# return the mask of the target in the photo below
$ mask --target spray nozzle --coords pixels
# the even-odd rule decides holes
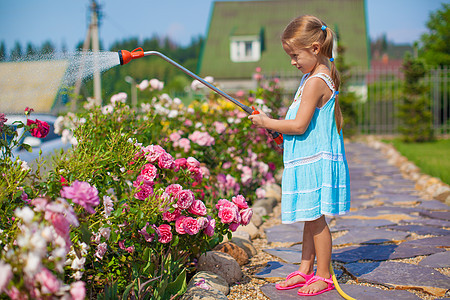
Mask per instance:
[[[126,50],[119,50],[118,53],[119,57],[120,65],[123,65],[128,63],[133,59],[139,58],[144,56],[144,52],[142,48],[137,48],[130,52]]]

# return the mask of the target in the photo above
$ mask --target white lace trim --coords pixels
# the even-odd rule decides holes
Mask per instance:
[[[285,168],[290,168],[306,164],[308,164],[319,161],[319,160],[323,159],[335,161],[344,161],[344,157],[343,154],[334,154],[330,152],[326,152],[322,151],[312,156],[302,158],[288,161],[284,162]]]
[[[323,188],[324,187],[333,188],[337,189],[338,188],[347,188],[347,185],[341,185],[335,186],[326,184],[322,184],[322,186],[313,189],[305,190],[299,190],[286,192],[282,192],[283,195],[288,195],[304,193],[309,193],[314,192]]]

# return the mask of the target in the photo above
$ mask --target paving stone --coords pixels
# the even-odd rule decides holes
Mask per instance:
[[[301,263],[301,249],[302,245],[295,245],[291,247],[280,247],[269,249],[263,249],[263,251],[268,253],[288,263],[297,264]]]
[[[450,221],[447,221],[438,219],[420,218],[416,218],[418,219],[404,220],[403,220],[398,223],[403,224],[409,224],[424,225],[437,227],[441,228],[446,227],[450,227]]]
[[[419,213],[420,215],[425,216],[431,218],[435,218],[443,220],[450,221],[450,211],[423,211]]]
[[[434,268],[449,268],[450,266],[450,251],[447,251],[443,250],[443,252],[434,254],[427,257],[423,259],[423,260],[419,262],[419,265],[422,266]]]
[[[428,255],[446,251],[445,249],[432,246],[426,246],[424,245],[420,246],[403,243],[401,243],[395,248],[393,253],[389,256],[389,259],[393,259],[412,258],[417,256]]]
[[[441,248],[446,247],[450,247],[450,237],[448,234],[447,236],[443,236],[427,238],[420,239],[403,242],[402,245],[406,245],[425,246],[431,246]]]
[[[406,300],[417,300],[421,298],[407,291],[395,290],[384,290],[373,287],[364,286],[347,284],[340,284],[341,289],[348,295],[356,299],[373,300],[387,299]],[[275,283],[270,283],[262,286],[260,289],[265,296],[272,300],[292,300],[307,299],[311,300],[311,296],[299,296],[297,293],[298,289],[284,290],[280,291],[275,288]],[[339,294],[336,289],[335,289],[322,294],[314,296],[314,300],[324,300],[343,299]]]
[[[280,280],[284,278],[289,274],[292,272],[297,271],[299,267],[299,265],[293,264],[289,264],[281,262],[275,261],[269,261],[263,269],[254,275],[255,277],[259,278],[263,278],[268,281],[273,282]]]
[[[396,195],[391,194],[379,193],[380,194],[376,194],[375,197],[378,198],[385,200],[387,202],[395,203],[402,202],[421,202],[422,200],[421,198],[408,194],[404,193]]]
[[[406,232],[396,231],[391,231],[383,229],[379,229],[368,227],[362,227],[358,228],[354,228],[350,229],[347,233],[333,240],[333,245],[358,244],[364,243],[367,244],[379,244],[391,241],[402,241],[406,239],[410,234]]]
[[[365,282],[374,284],[378,284],[398,289],[405,289],[409,288],[416,289],[420,289],[433,295],[443,297],[449,287],[450,277],[446,276],[431,268],[406,263],[394,262],[373,262],[371,263],[353,263],[345,264],[344,267],[348,272],[357,278],[358,282]]]
[[[268,242],[284,242],[297,243],[302,242],[303,236],[303,230],[304,222],[297,222],[297,223],[277,225],[270,228],[265,229],[265,231]]]
[[[419,211],[418,209],[405,207],[391,206],[384,206],[382,207],[378,207],[368,208],[360,211],[356,211],[347,213],[345,218],[352,216],[367,217],[382,217],[383,215],[402,214],[410,216],[411,214],[416,213]]]
[[[379,261],[388,260],[397,247],[397,245],[391,244],[387,244],[385,245],[366,245],[350,246],[343,248],[337,249],[333,249],[332,254],[332,260],[346,263],[355,262],[362,260],[370,260]]]
[[[420,235],[428,235],[428,234],[437,236],[450,235],[450,230],[446,230],[441,228],[434,227],[422,225],[392,225],[394,226],[389,226],[389,229],[397,231],[412,232],[416,233]]]
[[[401,187],[395,186],[386,186],[378,189],[377,188],[377,192],[378,192],[381,194],[390,194],[392,198],[393,197],[407,193],[411,193],[416,191],[415,190],[414,186],[407,187],[405,186]]]
[[[423,200],[421,204],[417,207],[419,208],[429,210],[444,210],[449,211],[450,209],[450,207],[446,204],[440,201],[436,200]]]
[[[336,221],[336,225],[332,227],[330,227],[330,231],[334,232],[338,231],[347,230],[355,228],[367,227],[374,228],[391,225],[395,225],[395,223],[388,220],[379,219],[369,220],[347,219],[341,218],[337,218]]]

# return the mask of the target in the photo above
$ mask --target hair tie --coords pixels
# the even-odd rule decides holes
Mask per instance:
[[[322,25],[321,30],[324,31],[326,30],[327,26],[326,25]]]
[[[331,63],[332,62],[334,61],[334,60],[333,56],[332,58],[329,59]]]
[[[339,93],[339,91],[335,91],[335,95],[338,95]]]

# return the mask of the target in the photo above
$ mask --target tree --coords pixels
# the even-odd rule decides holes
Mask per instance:
[[[54,53],[55,52],[55,48],[51,41],[45,41],[42,46],[41,49],[41,55],[45,56],[46,55],[50,55]]]
[[[0,61],[6,61],[6,46],[3,40],[0,45]]]
[[[408,142],[424,142],[434,140],[434,134],[432,126],[432,114],[430,108],[430,100],[425,96],[426,88],[420,80],[425,76],[426,72],[424,63],[419,59],[413,58],[411,54],[407,52],[403,64],[403,68],[405,79],[403,89],[403,103],[399,105],[399,117],[402,123],[399,127],[399,131],[401,132],[403,141]]]
[[[11,50],[10,59],[12,61],[16,61],[22,58],[22,51],[21,44],[17,41],[16,40],[14,48]]]
[[[429,30],[429,32],[422,35],[420,39],[421,45],[419,52],[419,56],[424,59],[427,64],[437,66],[450,65],[450,22],[449,24],[450,16],[450,4],[446,3],[443,3],[442,8],[431,14],[429,19],[426,25]]]
[[[26,49],[26,53],[27,59],[33,59],[33,58],[37,53],[36,49],[33,44],[29,42],[30,43],[27,43]]]

